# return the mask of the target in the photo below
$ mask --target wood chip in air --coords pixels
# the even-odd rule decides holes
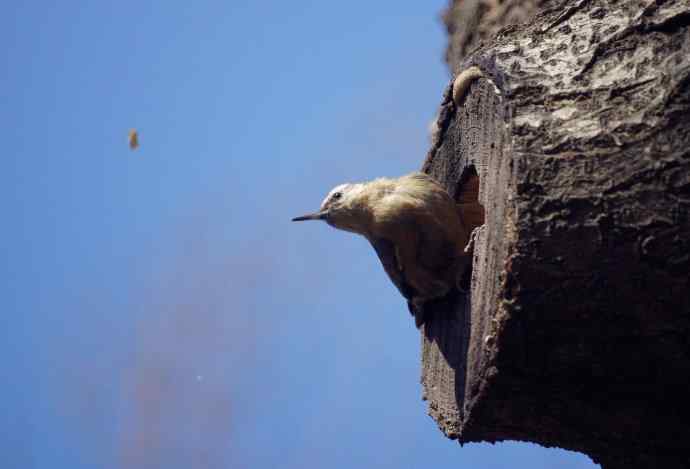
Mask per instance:
[[[136,150],[139,146],[138,135],[137,130],[133,129],[129,131],[128,141],[129,139],[129,146],[131,150]]]

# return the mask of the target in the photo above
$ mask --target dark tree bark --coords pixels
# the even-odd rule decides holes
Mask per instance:
[[[452,73],[457,74],[464,58],[471,51],[483,43],[489,41],[502,29],[510,25],[516,25],[530,19],[548,0],[475,0],[463,0],[461,1],[452,1],[442,16],[445,25],[449,36],[448,46],[446,52],[446,61]]]
[[[448,63],[458,71],[477,64],[487,76],[473,83],[463,103],[456,107],[448,88],[439,111],[438,130],[422,170],[436,177],[455,197],[468,192],[466,184],[474,170],[479,176],[478,202],[485,208],[485,225],[475,239],[471,291],[436,304],[423,329],[423,386],[430,413],[447,436],[462,442],[522,440],[584,452],[605,468],[690,467],[687,437],[690,419],[690,40],[690,1],[614,1],[594,0],[535,2],[529,8],[545,2],[547,8],[521,25],[506,28],[464,58],[474,40],[454,21]],[[446,17],[471,2],[465,1],[450,9]]]

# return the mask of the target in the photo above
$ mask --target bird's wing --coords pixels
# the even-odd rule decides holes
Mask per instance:
[[[385,271],[390,279],[404,297],[409,300],[414,297],[414,288],[408,284],[404,276],[404,272],[399,269],[398,262],[395,251],[395,245],[389,240],[382,238],[374,238],[369,240],[374,248],[382,264]]]
[[[413,301],[415,294],[414,288],[406,281],[404,273],[398,266],[398,260],[394,243],[384,238],[368,239],[374,248],[383,266],[385,271],[392,282],[407,301],[408,309],[411,315],[415,317],[415,324],[418,329],[425,322],[424,315],[424,308]]]

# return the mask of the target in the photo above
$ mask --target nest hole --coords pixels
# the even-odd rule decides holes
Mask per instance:
[[[479,176],[474,166],[468,166],[463,173],[457,185],[455,198],[461,218],[467,229],[467,235],[468,255],[472,256],[472,252],[474,245],[473,235],[476,229],[483,225],[485,221],[485,212],[484,208],[479,201]],[[472,274],[472,262],[462,276],[459,283],[459,287],[469,290]]]

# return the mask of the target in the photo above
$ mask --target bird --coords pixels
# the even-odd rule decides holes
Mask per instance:
[[[128,136],[129,148],[132,150],[136,150],[139,146],[138,136],[138,132],[134,129],[130,129]]]
[[[379,178],[368,182],[341,184],[331,190],[321,204],[319,211],[294,218],[291,221],[322,220],[335,228],[361,235],[368,240],[376,252],[388,276],[408,303],[408,308],[415,319],[416,328],[420,328],[425,322],[425,307],[430,301],[445,297],[454,289],[464,290],[460,282],[471,264],[472,254],[466,250],[473,227],[464,217],[461,208],[444,188],[429,175],[418,171],[395,179]]]

